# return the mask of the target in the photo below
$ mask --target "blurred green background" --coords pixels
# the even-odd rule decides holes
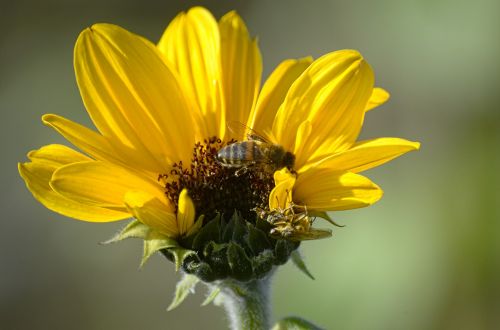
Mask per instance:
[[[26,152],[49,143],[64,142],[54,131],[43,126],[38,118],[45,113],[58,113],[90,126],[76,87],[72,65],[72,50],[79,31],[96,22],[112,22],[156,41],[170,20],[180,11],[198,3],[209,8],[218,17],[235,8],[246,21],[252,34],[259,37],[266,75],[283,59],[312,55],[316,57],[335,49],[352,48],[360,50],[375,69],[377,84],[392,92],[391,102],[368,114],[362,137],[397,136],[423,142],[421,150],[366,173],[386,191],[383,199],[371,208],[334,213],[335,220],[347,226],[336,230],[332,239],[304,243],[301,249],[316,280],[310,280],[290,265],[281,268],[275,276],[273,298],[275,319],[294,313],[330,329],[498,329],[500,325],[500,24],[500,2],[494,0],[348,1],[178,1],[18,0],[0,3],[0,95],[2,160],[1,164],[0,297],[0,329],[201,329],[225,329],[224,312],[213,306],[200,308],[204,292],[200,289],[175,311],[166,313],[178,276],[171,265],[158,255],[141,271],[137,270],[141,253],[141,242],[129,241],[105,247],[97,243],[110,237],[122,224],[92,224],[69,220],[44,208],[34,200],[17,173],[16,162],[25,160]]]

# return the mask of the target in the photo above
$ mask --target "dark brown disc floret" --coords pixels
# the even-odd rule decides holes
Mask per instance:
[[[274,186],[273,173],[268,173],[257,167],[249,167],[243,170],[225,167],[221,166],[217,159],[217,152],[227,144],[215,137],[196,143],[193,149],[191,164],[183,164],[182,161],[174,164],[172,169],[169,173],[161,174],[158,179],[165,184],[165,192],[170,201],[177,207],[179,194],[183,189],[187,189],[189,194],[195,205],[197,216],[204,214],[206,219],[211,219],[217,214],[221,214],[225,217],[230,217],[236,209],[244,218],[250,220],[255,218],[254,208],[267,208],[269,195]]]

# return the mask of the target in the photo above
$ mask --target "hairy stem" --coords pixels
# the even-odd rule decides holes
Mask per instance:
[[[254,280],[247,282],[242,282],[231,280],[220,281],[217,285],[221,290],[217,299],[218,303],[223,305],[230,322],[230,326],[232,330],[256,330],[269,329],[270,325],[271,311],[269,298],[270,294],[270,286],[269,284],[271,276],[270,275],[263,279]]]

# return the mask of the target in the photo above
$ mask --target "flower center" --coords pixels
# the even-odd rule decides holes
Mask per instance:
[[[180,161],[174,164],[170,173],[160,175],[158,179],[164,183],[166,197],[178,208],[178,197],[182,189],[187,189],[196,209],[197,216],[204,214],[206,220],[213,219],[218,213],[227,219],[236,211],[240,212],[241,216],[248,221],[255,221],[255,208],[268,209],[268,196],[274,187],[273,175],[256,167],[244,167],[234,168],[221,166],[217,158],[217,152],[226,145],[237,142],[233,140],[226,143],[215,137],[196,143],[193,149],[193,156],[188,167]]]

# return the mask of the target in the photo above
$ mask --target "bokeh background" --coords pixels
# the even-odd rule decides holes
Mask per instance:
[[[173,266],[157,255],[139,272],[140,241],[129,241],[105,247],[97,243],[110,237],[122,224],[92,224],[70,220],[45,209],[34,200],[17,173],[16,162],[24,161],[26,152],[49,143],[64,142],[54,131],[43,126],[38,118],[45,113],[58,113],[90,126],[76,86],[72,66],[72,49],[79,31],[95,22],[112,22],[156,41],[170,20],[180,11],[199,3],[209,8],[218,17],[235,8],[246,21],[252,34],[259,37],[266,75],[283,59],[319,55],[336,49],[349,48],[359,49],[375,69],[377,84],[392,92],[391,102],[368,114],[362,137],[398,136],[422,142],[422,149],[366,174],[385,189],[385,197],[371,208],[334,213],[335,220],[347,226],[336,230],[332,239],[304,243],[301,249],[316,280],[310,280],[291,265],[283,266],[275,276],[273,298],[275,319],[291,314],[300,315],[330,329],[500,329],[500,23],[500,2],[495,0],[331,1],[182,1],[18,0],[0,2],[0,87],[1,135],[0,327],[6,329],[225,329],[224,313],[215,306],[200,307],[204,292],[201,288],[175,311],[166,313],[177,279]]]

